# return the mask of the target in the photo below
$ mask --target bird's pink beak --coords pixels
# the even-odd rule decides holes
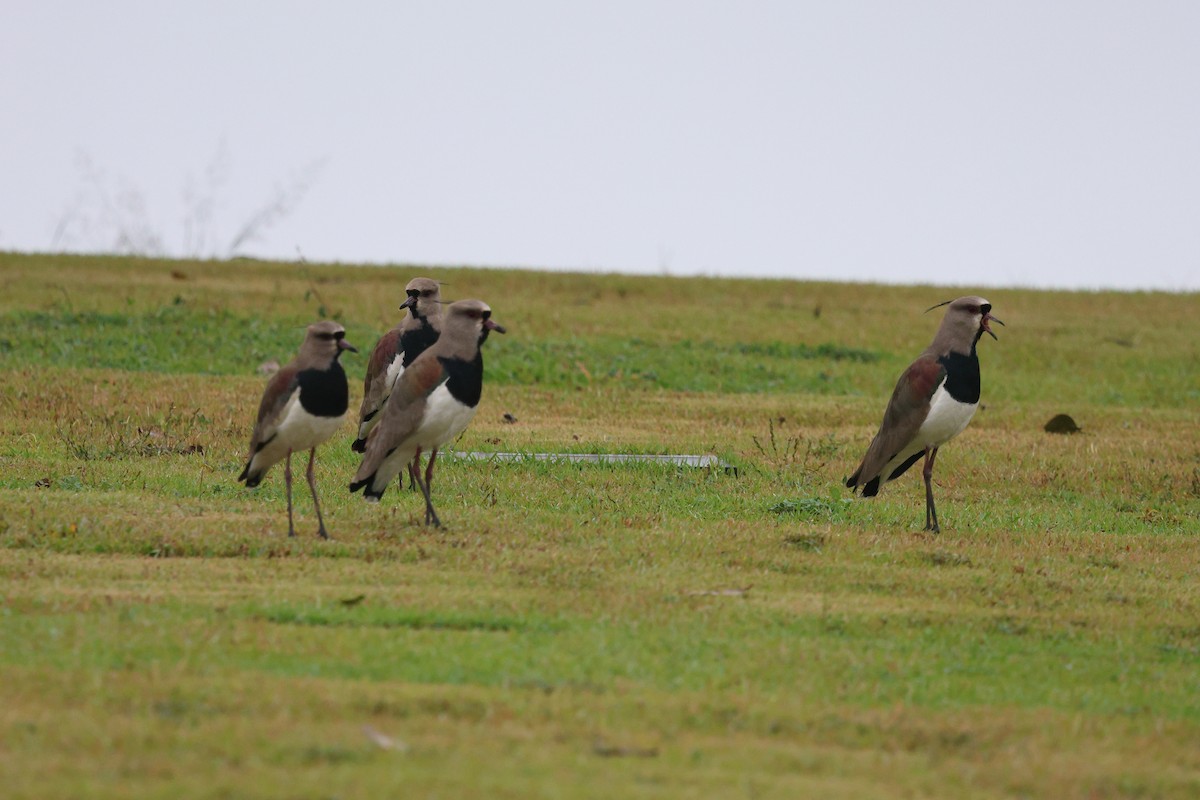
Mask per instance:
[[[337,344],[339,350],[347,350],[351,352],[357,353],[358,349],[351,344],[343,338],[344,339],[338,339]]]
[[[484,328],[490,331],[494,331],[501,334],[506,334],[506,329],[501,325],[488,318],[483,321]]]
[[[981,329],[985,332],[992,336],[993,340],[999,340],[995,333],[991,330],[989,323],[994,321],[1002,326],[1006,325],[1002,321],[992,315],[988,312],[983,315],[981,322]]]

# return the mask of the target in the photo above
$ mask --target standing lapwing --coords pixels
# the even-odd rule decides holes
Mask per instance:
[[[926,531],[940,532],[932,493],[931,478],[938,448],[965,429],[977,408],[980,396],[980,371],[976,345],[984,332],[996,339],[989,322],[1004,323],[990,314],[992,305],[979,296],[967,296],[939,305],[949,305],[942,323],[931,344],[902,374],[886,409],[882,423],[859,467],[845,483],[850,489],[862,488],[862,496],[875,496],[884,483],[897,478],[923,457],[926,494]]]
[[[285,460],[285,481],[287,489],[289,536],[295,536],[293,519],[291,454],[309,449],[307,476],[319,522],[318,536],[329,538],[321,515],[314,477],[315,447],[331,438],[344,419],[348,408],[348,383],[339,359],[344,350],[358,351],[344,339],[344,326],[332,321],[321,321],[308,326],[305,340],[294,360],[277,371],[270,380],[262,397],[250,443],[248,461],[238,479],[250,488],[258,486],[270,467],[281,460]]]
[[[430,486],[434,460],[429,461],[423,482],[414,462],[422,450],[433,451],[458,436],[467,426],[475,414],[482,393],[483,363],[481,347],[491,331],[505,332],[504,328],[491,320],[491,308],[481,300],[460,300],[445,307],[440,338],[407,367],[397,380],[377,426],[368,437],[362,462],[350,486],[351,493],[362,490],[367,500],[378,501],[392,478],[407,466],[413,480],[422,491],[426,504],[426,524],[441,525],[431,502]]]
[[[441,303],[439,283],[429,278],[418,277],[410,281],[405,289],[407,297],[399,308],[407,312],[403,320],[379,339],[368,362],[364,384],[364,392],[359,414],[357,437],[351,446],[353,451],[363,454],[367,437],[378,422],[380,411],[387,401],[397,377],[426,349],[437,340],[440,330]]]

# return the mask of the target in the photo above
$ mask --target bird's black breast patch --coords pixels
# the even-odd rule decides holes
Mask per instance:
[[[447,388],[453,398],[468,407],[475,408],[478,404],[482,394],[483,362],[481,351],[474,360],[468,361],[461,359],[438,357],[448,376]]]
[[[938,359],[946,371],[945,388],[952,398],[961,403],[974,404],[978,403],[981,391],[981,385],[979,361],[974,346],[969,355],[952,352]]]
[[[398,347],[402,354],[401,365],[406,368],[423,352],[436,342],[439,337],[438,331],[428,324],[424,324],[413,330],[405,331],[400,338]]]
[[[314,416],[325,417],[337,417],[346,413],[349,399],[347,379],[344,370],[338,361],[334,361],[327,370],[310,369],[299,372],[298,377],[300,389],[300,402],[303,409]]]

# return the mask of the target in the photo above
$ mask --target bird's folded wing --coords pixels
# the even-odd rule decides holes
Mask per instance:
[[[281,417],[281,413],[293,396],[299,389],[299,370],[294,362],[283,367],[275,373],[269,381],[261,400],[251,442],[251,456],[255,452],[259,444],[268,440],[273,436]]]
[[[879,430],[869,448],[858,473],[860,483],[865,483],[878,475],[885,465],[911,443],[928,415],[933,395],[945,377],[945,371],[934,355],[923,355],[911,364],[900,377],[889,402]]]
[[[383,335],[377,343],[368,362],[364,385],[364,393],[359,414],[360,421],[380,407],[385,393],[387,370],[398,353],[400,334],[399,328],[393,328]]]
[[[380,422],[368,437],[364,456],[359,471],[360,475],[370,475],[388,455],[417,429],[424,413],[428,396],[448,378],[446,371],[431,349],[417,359],[398,378],[386,405]]]

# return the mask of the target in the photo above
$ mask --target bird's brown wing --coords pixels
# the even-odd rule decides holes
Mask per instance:
[[[262,444],[272,437],[278,424],[281,413],[293,395],[299,389],[299,370],[294,362],[283,367],[274,374],[269,381],[260,402],[254,430],[251,437],[249,457],[253,457]]]
[[[884,466],[910,444],[928,415],[933,395],[945,376],[945,370],[934,355],[923,355],[911,364],[900,377],[887,407],[879,430],[873,439],[858,469],[846,482],[852,488],[866,484],[879,475]]]
[[[417,429],[424,413],[428,396],[447,379],[446,371],[433,350],[427,350],[408,367],[396,381],[379,423],[368,436],[364,456],[354,480],[359,481],[375,473],[386,457]]]
[[[359,413],[360,424],[379,410],[386,387],[386,375],[388,368],[397,354],[400,338],[400,330],[398,327],[390,330],[379,339],[368,362],[364,384],[364,391]]]

